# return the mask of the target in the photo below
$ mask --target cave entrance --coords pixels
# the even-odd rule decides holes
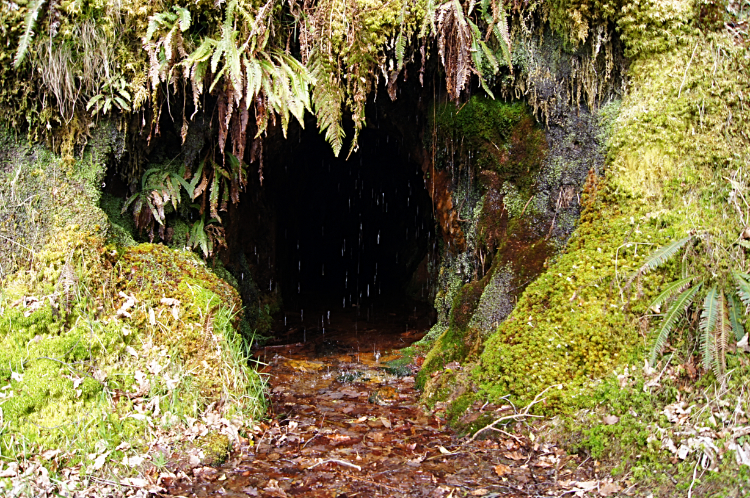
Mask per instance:
[[[431,324],[431,311],[428,262],[436,253],[435,223],[432,214],[432,206],[420,167],[411,155],[402,137],[392,129],[366,128],[361,133],[358,150],[348,158],[334,156],[330,146],[313,126],[292,131],[272,165],[267,165],[264,186],[274,207],[275,225],[275,275],[283,301],[283,317],[277,322],[275,333],[280,340],[305,341],[327,334],[326,344],[340,342],[353,333],[360,343],[377,340],[364,338],[375,329],[382,335],[397,332],[402,335],[426,330]]]

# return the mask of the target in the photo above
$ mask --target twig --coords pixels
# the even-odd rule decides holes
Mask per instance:
[[[556,387],[558,388],[562,388],[562,384],[557,384],[546,387],[543,391],[536,395],[533,401],[525,407],[523,409],[520,413],[503,417],[498,419],[479,430],[467,441],[463,444],[467,444],[474,441],[478,436],[480,434],[487,430],[494,429],[497,424],[507,420],[516,420],[526,418],[544,418],[540,415],[531,415],[528,413],[534,405],[546,399],[540,397],[545,393],[552,388]]]
[[[372,481],[372,480],[361,478],[351,475],[347,475],[347,478],[377,486],[385,488],[389,490],[403,494],[405,493],[401,490],[382,483]]]
[[[678,99],[681,95],[681,91],[685,82],[688,71],[692,62],[698,46],[697,42],[696,45],[693,51],[689,62],[684,73],[684,74],[678,93]]]
[[[322,465],[328,463],[336,463],[340,465],[349,467],[354,468],[360,471],[362,470],[360,466],[351,463],[343,460],[337,459],[328,459],[319,462],[306,468],[309,470],[319,465]]]
[[[522,211],[519,216],[519,218],[523,216],[528,206],[534,197],[535,195],[534,193],[528,200],[525,205]]]
[[[692,498],[692,489],[694,485],[696,479],[697,467],[700,461],[700,458],[698,458],[694,467],[693,475],[691,483],[689,489],[687,497]]]
[[[24,245],[12,239],[2,235],[0,235],[0,238],[2,238],[28,251],[33,255],[35,254],[35,251]]]

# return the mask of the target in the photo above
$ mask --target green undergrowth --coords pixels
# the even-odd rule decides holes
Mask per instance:
[[[150,447],[154,440],[168,441],[201,420],[226,448],[238,428],[265,413],[265,382],[249,364],[249,342],[238,333],[243,310],[237,290],[211,271],[197,255],[158,244],[118,245],[105,242],[110,229],[106,215],[97,206],[103,161],[91,159],[63,166],[59,159],[40,148],[26,148],[25,162],[19,166],[10,159],[0,164],[9,172],[37,171],[34,179],[57,175],[55,182],[24,184],[35,196],[71,199],[71,205],[42,216],[46,231],[29,261],[4,279],[0,291],[0,400],[3,425],[0,434],[0,457],[7,461],[32,459],[48,450],[61,450],[48,463],[51,471],[80,466],[82,472],[115,473],[118,478],[146,473],[151,462]],[[215,462],[221,452],[215,443],[205,450],[196,439],[196,451]],[[139,465],[127,463],[129,457],[138,457]]]
[[[543,437],[573,453],[593,459],[601,469],[625,486],[632,486],[637,495],[651,493],[655,496],[670,496],[685,495],[691,489],[693,496],[742,496],[749,491],[747,480],[750,471],[738,453],[747,441],[741,430],[747,423],[748,401],[741,388],[750,376],[750,364],[743,356],[732,354],[728,359],[733,372],[722,382],[717,383],[711,374],[697,380],[691,362],[674,355],[656,369],[640,364],[627,364],[596,383],[586,386],[567,398],[561,413],[545,423],[546,429],[540,429]]]

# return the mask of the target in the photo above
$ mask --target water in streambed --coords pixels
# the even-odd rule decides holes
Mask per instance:
[[[418,393],[414,388],[415,365],[396,370],[384,368],[384,364],[398,355],[392,352],[420,338],[430,325],[427,307],[404,300],[376,301],[369,310],[347,307],[328,311],[321,302],[308,301],[304,312],[286,315],[286,325],[278,324],[288,343],[270,345],[256,352],[270,378],[271,418],[257,424],[256,432],[236,448],[221,467],[192,469],[192,475],[174,485],[169,494],[186,496],[267,497],[344,497],[403,496],[426,497],[556,495],[571,478],[578,460],[552,447],[535,445],[527,436],[495,433],[493,439],[472,441],[451,431],[440,416],[426,412],[418,402]],[[485,406],[487,413],[512,414],[511,407]]]

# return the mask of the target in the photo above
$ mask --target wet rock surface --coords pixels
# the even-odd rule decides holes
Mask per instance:
[[[445,425],[444,412],[426,412],[419,402],[419,394],[414,387],[415,364],[395,370],[386,365],[399,356],[384,351],[421,336],[421,332],[404,326],[406,303],[399,313],[383,313],[380,319],[359,323],[357,334],[336,328],[333,322],[326,333],[294,344],[269,346],[256,352],[269,376],[272,418],[256,425],[251,434],[245,434],[223,465],[185,470],[169,489],[172,495],[192,496],[331,497],[380,496],[446,497],[453,496],[553,496],[582,490],[586,482],[591,489],[593,465],[548,444],[539,444],[533,430],[512,406],[487,405],[476,407],[470,418],[489,422],[507,416],[511,426],[498,426],[502,431],[485,431],[488,439],[461,437]],[[339,314],[340,325],[356,317],[356,310]]]

